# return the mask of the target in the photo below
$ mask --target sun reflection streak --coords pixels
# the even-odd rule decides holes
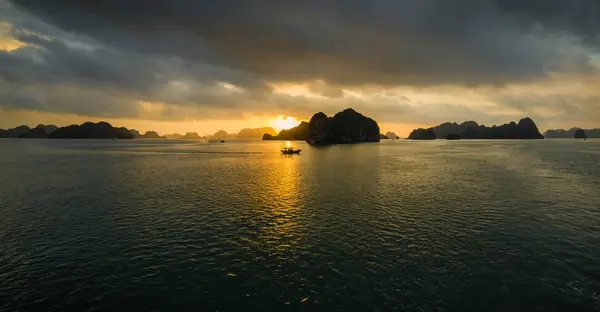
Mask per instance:
[[[267,209],[265,209],[266,219],[266,224],[262,227],[259,239],[263,245],[271,255],[279,255],[284,252],[294,248],[301,236],[298,233],[299,227],[298,223],[299,213],[299,179],[298,164],[295,159],[282,157],[278,159],[278,164],[274,166],[277,168],[269,173],[273,175],[269,177],[270,184],[270,202],[266,203]]]

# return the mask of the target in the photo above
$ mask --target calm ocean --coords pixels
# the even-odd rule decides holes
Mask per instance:
[[[282,156],[279,151],[281,142],[239,141],[211,145],[205,141],[121,140],[27,140],[0,139],[0,311],[276,311],[299,310],[322,311],[512,311],[591,311],[600,309],[600,140],[478,141],[386,141],[382,143],[312,147],[302,142],[293,143],[305,150],[300,155]]]

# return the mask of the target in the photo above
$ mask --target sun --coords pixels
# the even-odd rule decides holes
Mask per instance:
[[[272,123],[273,128],[278,131],[285,130],[292,128],[298,125],[300,123],[294,118],[289,116],[281,115],[274,119]]]

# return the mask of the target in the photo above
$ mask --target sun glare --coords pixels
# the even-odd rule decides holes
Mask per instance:
[[[272,125],[277,131],[290,129],[298,125],[299,123],[297,120],[292,117],[288,116],[280,115],[277,119],[273,120]]]

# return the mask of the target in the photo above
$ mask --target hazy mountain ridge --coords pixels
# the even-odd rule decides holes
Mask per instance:
[[[548,130],[543,134],[545,138],[575,138],[575,135],[578,130],[583,130],[587,138],[600,138],[600,128],[587,129],[577,128],[579,127],[574,127],[568,130],[560,129],[552,129]]]
[[[240,131],[235,138],[240,139],[263,139],[264,135],[268,134],[272,136],[276,136],[277,132],[271,127],[263,127],[259,128],[245,128],[241,130]]]

